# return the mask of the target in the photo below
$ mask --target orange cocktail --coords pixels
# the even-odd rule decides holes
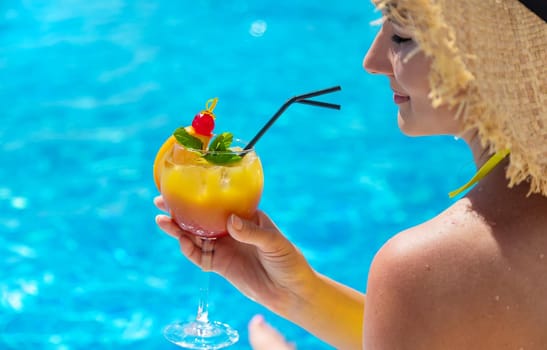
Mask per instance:
[[[226,223],[230,213],[249,219],[256,212],[263,189],[263,173],[260,160],[253,149],[243,151],[243,144],[233,140],[232,133],[223,133],[213,136],[214,118],[213,110],[216,104],[216,98],[207,102],[207,109],[196,115],[191,126],[177,129],[159,150],[154,163],[154,177],[156,184],[166,203],[172,217],[181,228],[203,238],[215,238],[226,234]]]
[[[228,164],[217,164],[211,163],[204,158],[209,151],[195,152],[181,161],[177,161],[178,153],[184,152],[183,146],[175,143],[171,152],[166,157],[160,179],[160,190],[168,206],[170,213],[177,224],[183,229],[197,235],[210,238],[226,235],[226,224],[228,217],[232,213],[248,219],[255,213],[261,197],[263,186],[263,173],[260,160],[253,150],[249,150],[242,153],[238,152],[242,159],[236,162]]]

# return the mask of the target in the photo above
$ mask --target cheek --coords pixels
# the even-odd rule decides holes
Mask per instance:
[[[394,75],[396,80],[399,85],[410,97],[410,103],[404,108],[401,107],[400,111],[399,120],[401,128],[407,135],[418,136],[430,134],[458,134],[461,130],[461,125],[459,121],[455,119],[455,112],[444,106],[434,108],[430,99],[428,96],[430,91],[428,78],[430,63],[423,55],[418,54],[405,63],[402,59],[394,62],[398,63],[394,67]]]
[[[415,98],[426,98],[429,93],[429,84],[428,80],[429,64],[423,57],[424,56],[418,54],[405,63],[404,56],[401,55],[394,60],[394,74],[395,78],[399,84],[405,91],[406,93]]]

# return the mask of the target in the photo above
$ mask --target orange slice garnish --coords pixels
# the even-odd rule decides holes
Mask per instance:
[[[170,152],[174,149],[173,154],[173,162],[177,164],[188,164],[200,157],[198,153],[187,150],[183,147],[174,147],[177,142],[175,137],[172,135],[162,144],[157,153],[153,165],[153,175],[156,186],[160,191],[161,175],[165,161]],[[212,136],[197,135],[192,126],[189,126],[185,128],[187,132],[201,140],[204,148],[206,148]]]
[[[203,144],[203,150],[207,149],[207,147],[212,137],[212,133],[211,135],[202,135],[196,132],[194,128],[192,126],[189,126],[185,127],[185,129],[189,134],[201,140]]]
[[[161,172],[163,169],[165,160],[167,156],[174,146],[176,141],[175,137],[172,134],[162,145],[158,151],[155,157],[153,165],[153,175],[156,187],[160,190],[160,186]]]

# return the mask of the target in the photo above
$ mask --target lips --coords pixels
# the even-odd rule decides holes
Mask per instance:
[[[390,87],[393,92],[393,100],[395,104],[399,105],[409,101],[410,97],[400,92],[398,86],[395,81],[390,81]]]
[[[401,104],[406,102],[410,100],[409,96],[403,95],[401,95],[395,92],[393,96],[393,99],[396,104]]]

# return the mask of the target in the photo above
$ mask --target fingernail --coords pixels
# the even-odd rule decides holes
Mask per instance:
[[[161,219],[161,215],[156,215],[155,218],[155,223],[159,225]]]
[[[258,314],[254,316],[253,317],[251,321],[252,323],[257,325],[261,325],[265,323],[264,317],[262,315]]]
[[[243,224],[242,219],[235,215],[232,215],[231,218],[231,224],[233,228],[237,230],[241,230],[243,228]]]

